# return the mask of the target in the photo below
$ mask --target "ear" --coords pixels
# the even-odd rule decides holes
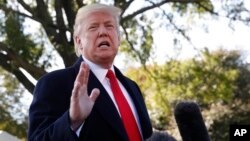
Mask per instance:
[[[77,35],[75,38],[76,43],[79,44],[81,43],[81,41],[79,37]]]

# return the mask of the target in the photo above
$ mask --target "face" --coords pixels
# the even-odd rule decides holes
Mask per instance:
[[[97,11],[87,15],[85,19],[84,18],[85,22],[82,23],[82,26],[80,35],[75,38],[77,38],[76,40],[79,48],[78,48],[82,55],[92,62],[102,66],[105,68],[110,68],[116,55],[118,50],[118,46],[120,45],[120,38],[118,34],[118,28],[115,20],[113,16],[106,12],[101,12]]]

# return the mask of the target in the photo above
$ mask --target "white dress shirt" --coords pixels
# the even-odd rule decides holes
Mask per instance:
[[[112,91],[111,88],[109,80],[106,76],[108,69],[105,69],[100,66],[95,64],[87,59],[83,56],[82,55],[84,62],[88,65],[90,69],[94,74],[106,90],[108,94],[112,100],[114,104],[115,105],[118,112],[120,115],[119,109],[116,102]],[[139,129],[139,130],[141,134],[141,127],[139,123],[139,120],[138,115],[136,111],[136,109],[132,100],[130,96],[125,88],[119,80],[117,78],[120,87],[132,111]],[[79,136],[82,125],[76,132],[77,135]],[[114,73],[115,74],[114,68],[113,64],[111,68],[110,68]],[[99,93],[102,94],[104,93]]]

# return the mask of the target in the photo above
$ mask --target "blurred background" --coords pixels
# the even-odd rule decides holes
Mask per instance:
[[[12,135],[18,140],[27,141],[28,111],[32,98],[32,93],[38,79],[43,75],[54,70],[71,66],[77,58],[75,54],[72,36],[75,15],[79,7],[96,2],[114,5],[122,9],[120,25],[122,40],[119,53],[115,61],[115,65],[122,69],[124,73],[130,77],[138,83],[144,95],[154,129],[164,134],[165,133],[180,141],[181,139],[173,114],[176,103],[183,101],[194,101],[200,106],[204,120],[212,141],[229,141],[229,124],[250,124],[250,22],[250,0],[244,0],[82,0],[0,0],[0,140]]]

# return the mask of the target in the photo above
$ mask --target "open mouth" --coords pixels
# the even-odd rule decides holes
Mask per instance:
[[[109,47],[110,45],[108,41],[103,41],[97,46],[100,47]]]

